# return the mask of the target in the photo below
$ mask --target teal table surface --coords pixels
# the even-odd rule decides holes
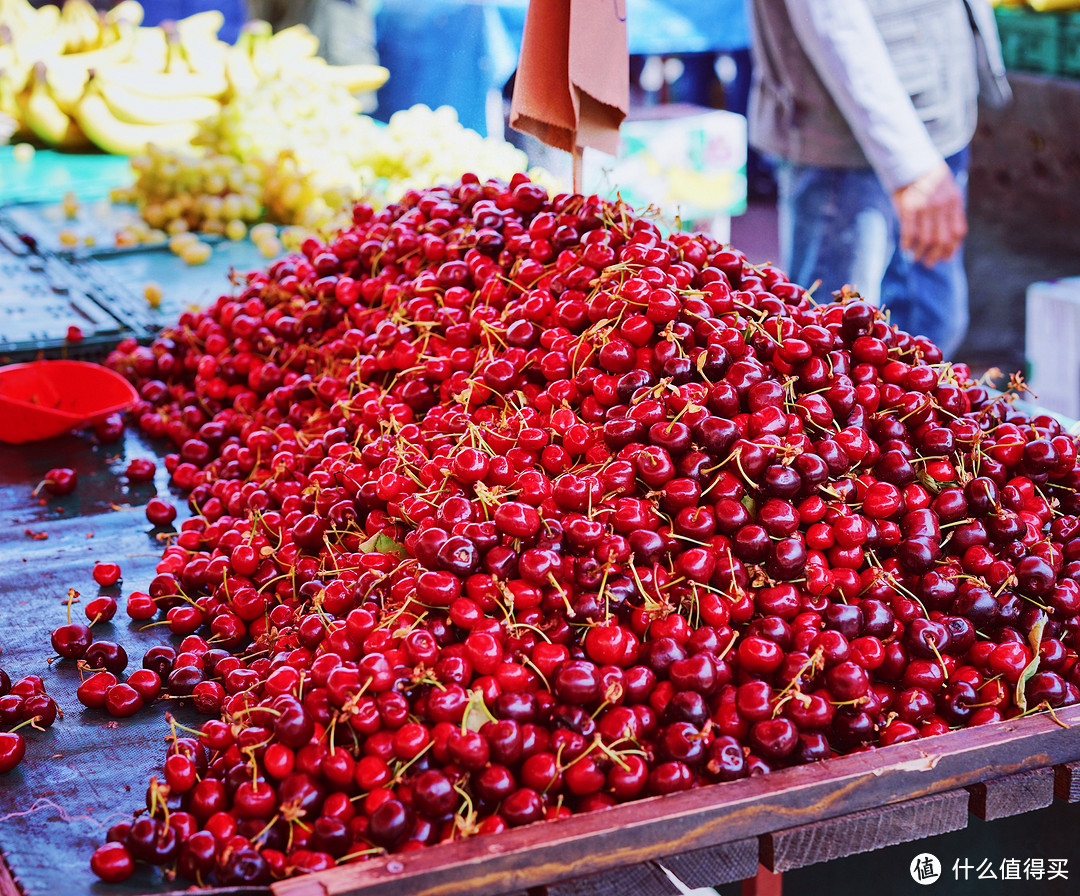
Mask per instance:
[[[0,204],[37,201],[60,201],[69,190],[86,200],[105,197],[113,187],[128,184],[132,178],[128,158],[101,154],[78,154],[62,153],[50,150],[36,150],[29,160],[21,161],[16,159],[13,146],[0,146]]]

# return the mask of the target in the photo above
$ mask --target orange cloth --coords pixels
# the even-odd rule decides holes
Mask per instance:
[[[582,147],[589,146],[616,155],[619,127],[629,108],[629,75],[625,0],[531,0],[528,7],[510,117],[511,128],[533,135],[548,145],[579,155]]]

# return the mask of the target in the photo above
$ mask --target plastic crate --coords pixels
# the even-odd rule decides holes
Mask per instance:
[[[183,311],[208,308],[221,296],[234,294],[238,288],[232,280],[232,271],[241,279],[248,271],[264,269],[269,263],[249,239],[238,241],[223,240],[216,243],[207,263],[190,267],[179,256],[164,248],[138,248],[125,251],[69,257],[71,269],[93,294],[100,295],[107,308],[117,303],[124,307],[136,307],[154,329],[172,325]],[[143,288],[149,282],[157,283],[163,290],[160,306],[151,310],[144,299]]]
[[[1025,351],[1029,370],[1029,382],[1035,396],[1033,400],[1040,406],[1073,419],[1080,418],[1080,278],[1067,278],[1055,281],[1031,283],[1027,288],[1026,303]]]
[[[127,251],[131,248],[116,248],[116,235],[120,231],[139,222],[139,216],[135,207],[111,203],[106,197],[80,203],[70,217],[60,201],[13,203],[0,207],[0,227],[33,239],[37,252],[65,255],[106,254],[115,251]],[[66,243],[62,237],[65,233],[72,239]]]
[[[33,253],[9,232],[0,232],[0,364],[41,357],[96,360],[103,356],[124,336],[147,338],[151,332],[151,323],[145,315],[140,317],[135,303],[103,302],[86,283],[80,281],[68,264],[59,258]],[[68,339],[69,329],[77,326],[82,337],[74,342]]]
[[[1059,74],[1067,77],[1080,78],[1080,12],[1061,15],[1059,57]]]
[[[995,11],[1001,42],[1003,58],[1007,69],[1054,75],[1059,74],[1061,43],[1060,36],[1061,16],[1054,13],[1042,13],[1020,8],[996,7]]]

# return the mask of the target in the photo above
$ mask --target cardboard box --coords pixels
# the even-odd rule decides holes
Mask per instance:
[[[1026,295],[1026,328],[1025,351],[1034,404],[1074,420],[1080,417],[1080,277],[1047,282],[1037,282],[1029,285]]]
[[[746,118],[735,113],[686,104],[668,104],[634,110],[620,128],[620,151],[615,158],[592,150],[585,151],[583,163],[583,189],[586,194],[595,193],[613,198],[618,195],[640,211],[654,205],[669,222],[679,218],[683,223],[741,214],[746,209],[746,173],[747,141]]]

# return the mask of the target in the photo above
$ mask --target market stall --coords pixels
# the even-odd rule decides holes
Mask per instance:
[[[538,833],[531,828],[429,849],[412,856],[392,855],[343,869],[316,886],[335,892],[380,892],[407,884],[410,892],[510,892],[546,884],[551,892],[601,892],[665,881],[656,861],[692,886],[717,884],[753,876],[758,862],[778,871],[965,826],[968,811],[990,819],[1046,806],[1055,797],[1076,800],[1075,770],[1080,751],[1070,728],[1076,712],[1065,708],[1057,713],[951,733],[742,781],[726,783],[557,822]],[[69,587],[86,595],[72,606],[76,615],[92,596],[146,590],[160,556],[162,530],[147,523],[143,509],[151,495],[170,493],[164,469],[149,483],[134,482],[125,472],[134,457],[160,458],[162,446],[130,433],[117,443],[88,433],[2,449],[4,512],[13,523],[4,535],[3,593],[20,597],[5,603],[5,629],[21,631],[17,643],[4,645],[7,669],[40,669],[42,646],[63,616]],[[28,759],[7,779],[20,785],[4,789],[1,836],[9,869],[25,893],[50,892],[62,881],[91,880],[89,868],[52,859],[47,844],[68,854],[91,849],[154,772],[161,756],[143,745],[162,741],[170,729],[160,712],[117,723],[99,711],[68,706],[65,719],[44,736],[29,734]],[[105,629],[135,657],[161,640],[152,627],[115,622]],[[40,499],[31,490],[58,466],[77,470],[80,484],[69,496]],[[79,680],[76,670],[62,660],[47,675],[49,693],[61,694]],[[96,562],[120,562],[123,585],[98,587],[91,575]],[[127,884],[136,891],[169,889],[147,869]],[[183,724],[199,724],[199,716],[182,699],[169,710]],[[308,886],[307,878],[277,885],[285,893]]]
[[[354,208],[283,149],[262,169],[249,157],[220,172],[171,150],[134,163],[44,152],[4,156],[0,232],[0,353],[5,361],[68,357],[105,361],[132,389],[127,417],[90,411],[53,439],[29,440],[25,420],[67,408],[74,387],[7,392],[0,367],[0,609],[4,773],[0,797],[0,893],[170,893],[198,885],[226,894],[645,894],[746,882],[747,893],[776,892],[778,873],[991,820],[1080,801],[1080,585],[1080,470],[1069,422],[986,386],[927,341],[898,332],[856,296],[822,304],[770,264],[755,263],[723,240],[616,200],[578,194],[517,173],[489,180],[432,168],[416,131],[380,145],[389,173],[359,181],[378,192]],[[258,213],[224,214],[208,182],[253,165],[233,196],[259,196]],[[578,155],[588,106],[578,94],[570,117],[551,121]],[[263,219],[316,206],[321,216],[288,233]],[[247,131],[220,114],[217,147],[242,145]],[[111,178],[124,187],[129,204],[103,201]],[[934,870],[911,864],[916,886]],[[591,89],[571,64],[573,90]]]

